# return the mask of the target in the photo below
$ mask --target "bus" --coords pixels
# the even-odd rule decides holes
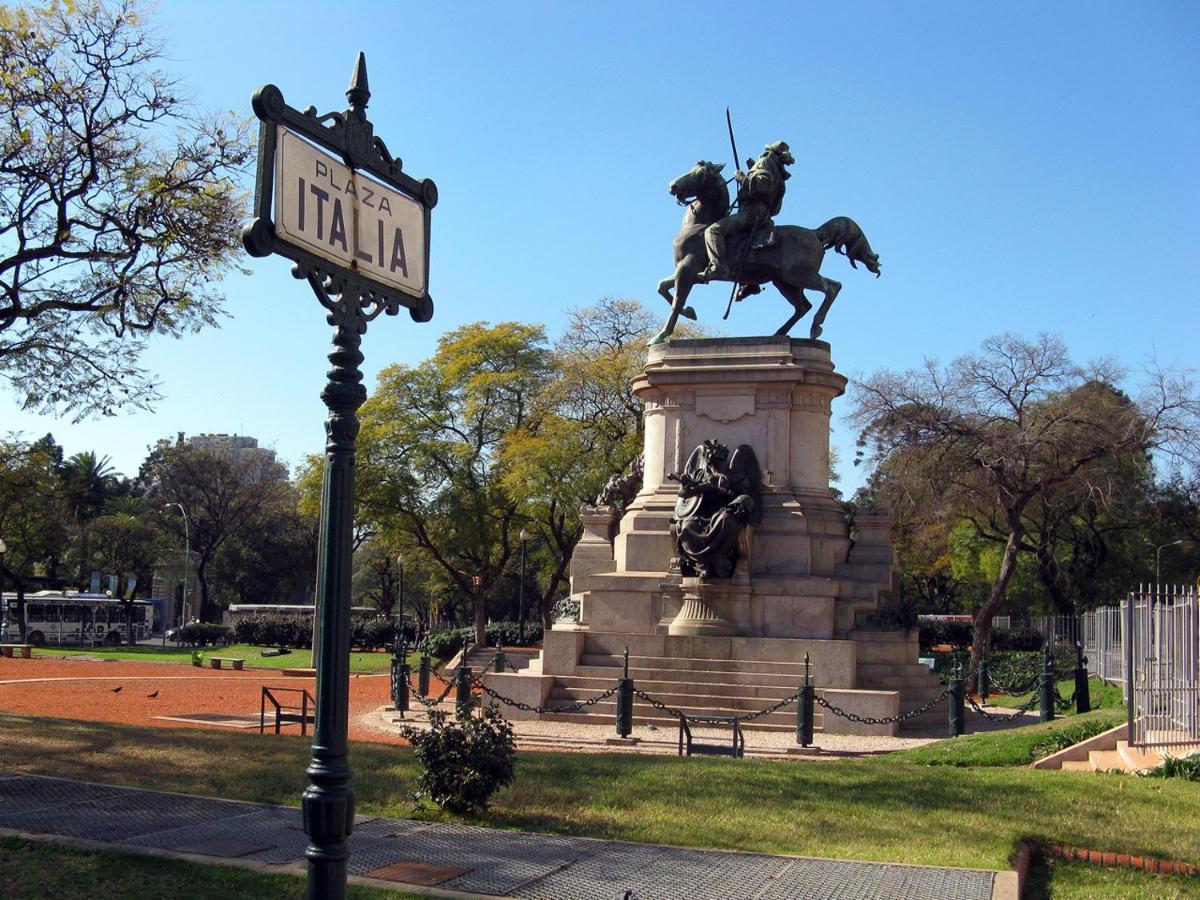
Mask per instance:
[[[111,646],[128,642],[126,623],[126,604],[105,594],[47,591],[25,594],[25,641],[34,646],[49,644],[97,645],[101,644]],[[7,642],[20,642],[21,636],[16,593],[4,593],[0,613],[4,622],[0,635]],[[149,601],[135,600],[132,605],[134,639],[143,640],[150,637],[153,607]]]

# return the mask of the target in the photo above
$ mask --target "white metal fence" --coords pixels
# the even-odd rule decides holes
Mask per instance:
[[[1088,662],[1089,673],[1109,682],[1121,684],[1128,709],[1128,739],[1134,746],[1164,748],[1200,748],[1200,599],[1194,586],[1142,585],[1117,607],[1105,607],[1079,617],[1079,634]]]
[[[1168,585],[1146,585],[1129,597],[1123,606],[1123,627],[1130,639],[1125,654],[1125,664],[1131,675],[1126,693],[1129,699],[1131,742],[1140,746],[1177,747],[1200,744],[1200,602],[1195,589]]]

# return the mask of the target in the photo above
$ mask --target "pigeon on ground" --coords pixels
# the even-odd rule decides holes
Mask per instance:
[[[147,695],[147,697],[152,699],[157,697],[159,692],[160,691],[156,690],[155,691]]]
[[[119,693],[123,688],[123,686],[119,686],[111,690],[114,693]]]

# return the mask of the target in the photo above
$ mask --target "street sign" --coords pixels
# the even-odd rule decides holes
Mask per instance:
[[[431,320],[434,306],[429,294],[430,214],[439,197],[432,179],[415,179],[404,172],[401,160],[392,156],[364,114],[368,97],[365,64],[361,56],[348,95],[352,106],[346,111],[320,115],[311,107],[301,112],[285,103],[281,90],[269,84],[256,91],[251,105],[260,121],[259,154],[252,221],[243,229],[243,245],[252,256],[281,255],[297,263],[294,273],[316,285],[325,284],[339,297],[349,290],[365,299],[368,320],[381,312],[393,315],[404,306],[417,323]]]
[[[339,266],[344,267],[418,299],[427,293],[425,264],[427,239],[425,211],[420,203],[356,171],[279,125],[274,180],[276,237],[301,247]]]

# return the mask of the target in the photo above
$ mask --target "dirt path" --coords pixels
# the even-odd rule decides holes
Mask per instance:
[[[175,664],[52,658],[16,659],[0,658],[0,711],[26,715],[115,722],[158,727],[189,727],[188,723],[161,718],[220,714],[258,717],[263,686],[314,690],[314,678],[284,676],[278,670],[248,669],[241,671],[205,669]],[[389,743],[402,743],[398,737],[383,730],[378,710],[390,702],[387,675],[352,675],[350,682],[350,739]],[[290,726],[288,732],[298,732],[298,726]],[[205,729],[220,726],[191,725]]]

